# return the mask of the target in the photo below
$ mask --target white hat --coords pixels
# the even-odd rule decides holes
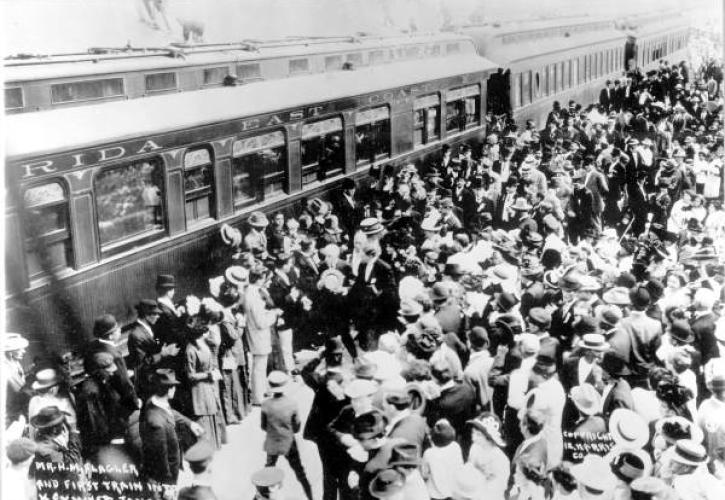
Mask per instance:
[[[703,310],[710,310],[714,305],[716,301],[716,295],[711,289],[705,288],[699,288],[695,293],[693,299],[693,305],[697,306],[699,303],[699,307]]]
[[[249,271],[245,267],[241,266],[231,266],[226,269],[224,275],[227,280],[231,283],[238,286],[242,286],[248,284],[249,275]]]
[[[373,395],[378,390],[378,386],[373,381],[362,379],[355,379],[348,384],[344,389],[345,395],[352,399]]]
[[[428,217],[422,221],[420,226],[422,231],[439,231],[442,227],[438,224],[438,220]]]
[[[650,435],[648,424],[639,414],[631,410],[622,408],[618,408],[613,411],[609,420],[608,427],[613,440],[617,446],[626,449],[640,449],[649,441]]]
[[[572,466],[571,473],[578,482],[580,489],[584,488],[589,498],[606,497],[612,493],[616,483],[616,476],[613,474],[609,465],[603,457],[589,453],[584,459],[582,463]]]
[[[23,336],[17,333],[6,333],[3,337],[2,348],[2,352],[8,352],[15,351],[28,348],[29,343]]]
[[[530,354],[534,354],[539,352],[540,346],[540,341],[538,337],[534,334],[528,333],[523,333],[515,337],[515,340],[520,344],[520,348],[522,352]]]

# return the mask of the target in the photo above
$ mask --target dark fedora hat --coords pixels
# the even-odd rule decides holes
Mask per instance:
[[[93,329],[93,333],[94,337],[101,338],[105,338],[117,329],[120,328],[114,316],[110,314],[105,314],[100,316],[95,319]]]
[[[504,292],[499,294],[496,300],[496,304],[500,309],[504,311],[508,311],[512,308],[518,303],[518,299],[512,293]]]
[[[135,307],[137,311],[140,316],[145,316],[153,314],[161,314],[162,312],[158,305],[156,301],[151,299],[142,299]]]
[[[169,387],[179,385],[180,383],[176,378],[175,372],[171,369],[164,368],[162,369],[157,369],[154,373],[153,379],[155,384],[159,386],[167,386]]]
[[[161,289],[172,288],[176,288],[176,284],[174,276],[169,274],[161,274],[157,276],[156,287]]]
[[[569,272],[560,278],[558,282],[558,286],[563,290],[570,291],[576,291],[580,289],[582,285],[579,278],[579,274],[575,272]]]
[[[684,344],[690,344],[694,342],[695,336],[689,324],[686,320],[674,320],[670,328],[670,336],[676,340]]]
[[[44,429],[52,427],[65,422],[67,414],[63,412],[56,406],[48,406],[43,408],[34,416],[30,420],[31,425],[37,429]]]
[[[539,354],[536,358],[534,366],[532,367],[532,371],[538,374],[550,376],[556,373],[556,363],[555,359],[551,356],[544,354]]]

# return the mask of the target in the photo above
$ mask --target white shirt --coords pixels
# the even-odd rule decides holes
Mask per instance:
[[[593,367],[593,363],[589,363],[583,356],[579,359],[578,366],[578,377],[579,385],[586,383],[586,380],[592,371]]]
[[[428,471],[427,485],[430,496],[434,498],[446,498],[452,496],[455,488],[455,474],[463,465],[462,453],[459,445],[455,440],[443,448],[434,446],[425,451],[423,455],[423,462],[424,466]]]
[[[528,388],[529,378],[532,368],[536,361],[536,357],[532,356],[522,360],[520,367],[512,371],[509,379],[509,383],[507,403],[510,407],[518,410],[522,408],[526,400],[526,395]]]

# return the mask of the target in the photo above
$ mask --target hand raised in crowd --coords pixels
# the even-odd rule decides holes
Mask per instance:
[[[161,353],[162,357],[171,357],[176,356],[179,352],[179,347],[175,344],[164,344],[161,349],[160,355]]]

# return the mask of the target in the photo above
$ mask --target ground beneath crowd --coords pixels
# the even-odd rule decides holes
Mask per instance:
[[[260,427],[260,408],[254,407],[252,413],[239,425],[227,427],[229,442],[215,454],[212,464],[213,488],[218,500],[251,500],[256,492],[250,480],[252,473],[265,466],[266,454],[262,451],[265,434]],[[322,477],[320,460],[314,443],[304,440],[298,435],[297,439],[302,462],[306,469],[309,481],[312,485],[315,498],[322,498]],[[310,409],[314,392],[300,379],[289,384],[288,395],[298,403],[303,427]],[[305,500],[305,495],[286,459],[280,458],[277,465],[285,471],[285,477],[282,500]],[[186,473],[182,472],[181,484]]]

